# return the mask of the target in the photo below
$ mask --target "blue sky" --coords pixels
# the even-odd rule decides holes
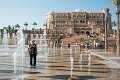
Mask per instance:
[[[67,11],[73,11],[77,9],[80,9],[82,11],[96,12],[96,11],[98,12],[102,12],[104,8],[110,8],[110,11],[112,15],[112,20],[113,20],[117,19],[115,17],[115,7],[112,5],[111,0],[0,0],[0,28],[10,25],[20,24],[21,27],[23,27],[25,22],[27,22],[29,25],[30,26],[34,23],[32,22],[36,22],[38,23],[37,27],[42,28],[43,28],[44,21],[45,19],[45,15],[47,12],[54,11],[64,12]]]

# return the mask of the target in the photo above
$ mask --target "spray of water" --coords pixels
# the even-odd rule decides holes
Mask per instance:
[[[22,30],[23,29],[19,29],[17,33],[17,45],[16,49],[14,53],[14,73],[18,74],[23,75],[23,59],[25,55],[24,56],[24,51],[25,47],[24,49],[25,45],[24,47],[25,41],[24,36]],[[21,79],[23,80],[23,78]]]
[[[15,32],[14,34],[13,32],[12,36],[12,40],[14,45],[16,45],[17,44]]]
[[[3,34],[3,38],[2,45],[3,43],[3,48],[8,48],[8,35],[6,29],[4,29]]]
[[[39,50],[40,51],[39,56],[40,56],[44,58],[45,58],[46,63],[47,62],[47,58],[48,54],[47,49],[47,43],[46,34],[46,30],[44,30],[43,34],[40,35]]]

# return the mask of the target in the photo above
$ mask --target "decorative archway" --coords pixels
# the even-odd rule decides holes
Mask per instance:
[[[81,31],[81,34],[85,34],[85,32],[83,31]]]
[[[79,34],[81,32],[78,31],[75,33]]]
[[[90,35],[90,32],[88,31],[85,33],[88,35]]]

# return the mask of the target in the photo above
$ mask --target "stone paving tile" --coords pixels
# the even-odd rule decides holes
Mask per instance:
[[[67,80],[70,76],[71,69],[70,58],[69,52],[66,51],[62,54],[64,55],[58,54],[56,52],[56,55],[50,54],[47,61],[49,62],[44,62],[39,58],[41,57],[37,57],[37,65],[35,69],[34,68],[30,68],[29,63],[29,57],[26,53],[25,59],[24,57],[23,73],[23,75],[21,71],[21,67],[19,64],[20,71],[19,69],[17,74],[12,73],[14,72],[14,66],[12,54],[8,56],[0,56],[0,80]],[[78,52],[76,56],[74,53],[74,56],[72,55],[75,59],[74,61],[73,72],[73,76],[74,76],[78,78],[78,80],[120,80],[120,69],[116,69],[107,67],[105,64],[103,64],[92,61],[92,63],[89,67],[87,59],[86,61],[79,62],[79,54]],[[87,56],[86,56],[84,57],[89,57]]]

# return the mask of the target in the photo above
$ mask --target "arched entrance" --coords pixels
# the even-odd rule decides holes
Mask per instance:
[[[88,31],[85,33],[88,35],[90,35],[90,32]]]
[[[75,32],[78,34],[79,34],[79,31]]]
[[[85,32],[83,31],[81,31],[81,34],[85,34]]]

